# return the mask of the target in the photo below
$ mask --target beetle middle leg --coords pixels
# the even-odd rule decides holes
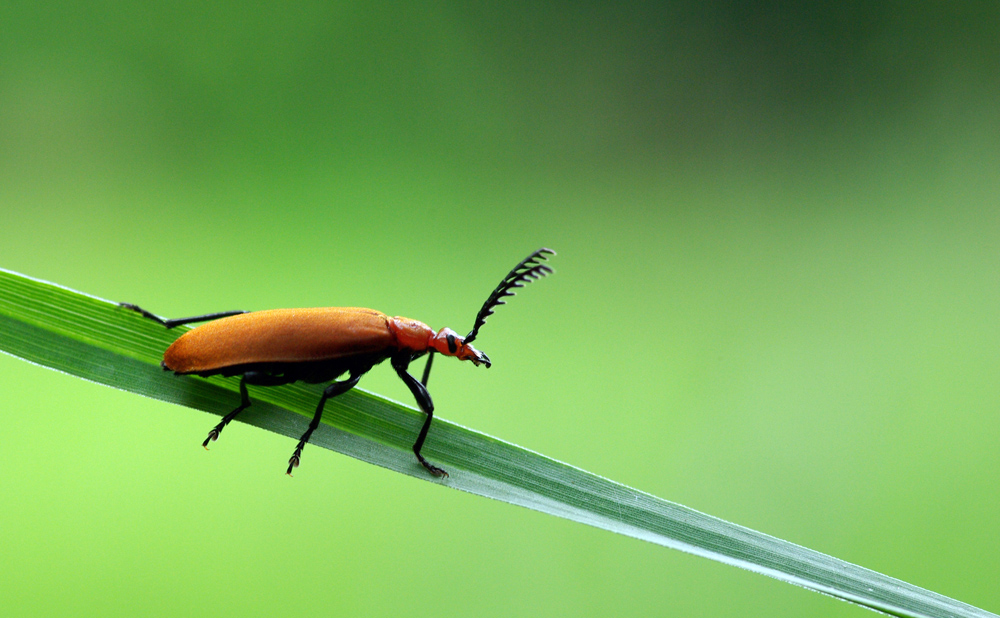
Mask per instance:
[[[356,373],[352,370],[350,379],[334,382],[325,388],[314,415],[309,425],[307,430],[302,436],[290,460],[286,473],[291,477],[293,468],[298,467],[300,463],[301,454],[304,447],[319,424],[321,419],[326,400],[346,392],[353,388],[357,384],[361,377],[366,372],[362,371]]]

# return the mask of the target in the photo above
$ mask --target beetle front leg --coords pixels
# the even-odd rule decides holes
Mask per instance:
[[[413,450],[419,462],[432,474],[439,477],[449,477],[448,473],[444,470],[429,463],[421,454],[421,450],[428,433],[433,417],[433,402],[428,392],[422,383],[408,373],[407,369],[411,358],[408,353],[402,353],[393,357],[391,361],[393,367],[399,376],[408,387],[415,398],[419,406],[427,414],[423,425],[413,446]]]
[[[428,352],[427,359],[421,381],[422,385],[426,388],[435,352],[432,348]]]
[[[286,473],[291,477],[293,468],[298,467],[300,463],[301,454],[305,445],[319,424],[322,416],[324,406],[327,399],[345,393],[356,385],[365,371],[355,373],[352,371],[350,379],[333,383],[326,387],[320,400],[313,418],[310,423],[307,430],[302,436],[290,460]]]

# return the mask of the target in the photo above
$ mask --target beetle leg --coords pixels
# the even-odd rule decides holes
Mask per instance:
[[[302,436],[290,460],[286,474],[291,475],[293,468],[298,467],[300,463],[300,459],[302,451],[314,431],[319,425],[326,400],[346,392],[353,388],[358,382],[365,371],[361,371],[356,373],[352,370],[350,379],[337,382],[334,382],[325,388],[314,415],[309,425],[307,430]]]
[[[163,318],[141,308],[135,304],[127,303],[118,303],[122,307],[127,308],[135,311],[147,318],[155,321],[169,329],[182,325],[197,322],[208,321],[225,317],[247,313],[247,311],[240,310],[228,311],[183,318],[171,319]]]
[[[207,451],[209,442],[217,440],[223,428],[234,418],[241,412],[251,405],[246,387],[247,375],[242,376],[239,384],[241,397],[241,405],[223,417],[221,421],[209,432],[208,436],[203,443],[203,446]]]
[[[202,445],[207,451],[209,442],[217,440],[223,428],[229,424],[238,414],[250,406],[251,402],[248,395],[246,384],[252,384],[264,386],[273,386],[287,383],[288,379],[278,378],[260,372],[253,371],[245,373],[241,378],[240,383],[241,405],[234,410],[223,417],[221,421],[209,433]]]
[[[426,387],[429,378],[429,374],[431,369],[435,351],[431,348],[428,352],[428,355],[424,370],[421,381],[422,385]]]
[[[422,383],[408,373],[407,369],[411,358],[409,352],[404,352],[392,357],[391,362],[398,375],[408,387],[415,398],[417,403],[427,416],[413,446],[413,450],[419,462],[430,472],[436,476],[449,476],[446,471],[431,464],[422,456],[421,451],[433,418],[433,403],[430,395]]]

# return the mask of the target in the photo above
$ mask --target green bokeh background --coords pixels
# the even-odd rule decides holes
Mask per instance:
[[[235,309],[359,304],[462,331],[499,278],[521,257],[543,244],[557,249],[555,276],[524,291],[490,321],[478,341],[496,364],[488,371],[442,359],[430,384],[439,415],[664,497],[995,611],[1000,610],[1000,413],[1000,9],[995,2],[950,4],[648,3],[208,3],[7,3],[0,5],[0,266],[171,316]],[[0,445],[0,614],[12,616],[262,616],[266,615],[495,616],[860,616],[864,610],[751,573],[515,507],[439,488],[313,447],[293,480],[282,474],[294,441],[236,423],[208,454],[198,447],[214,417],[69,378],[3,355]],[[377,367],[361,386],[403,401],[411,399],[392,371]]]

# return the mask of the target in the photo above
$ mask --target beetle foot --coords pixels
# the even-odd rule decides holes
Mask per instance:
[[[428,471],[435,476],[440,478],[442,477],[446,478],[450,475],[443,469],[428,463],[425,461],[421,462]]]
[[[292,472],[293,468],[297,468],[300,464],[301,449],[296,449],[293,455],[290,459],[288,468],[286,472],[287,476],[292,476]]]
[[[212,429],[209,433],[202,446],[208,451],[208,446],[209,442],[217,440],[220,434],[219,428],[217,427]]]

